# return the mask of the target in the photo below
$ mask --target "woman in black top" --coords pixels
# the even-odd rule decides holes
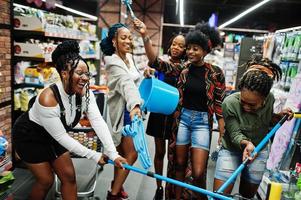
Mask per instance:
[[[176,163],[174,166],[176,179],[180,181],[192,182],[196,186],[206,188],[206,170],[211,138],[211,134],[214,114],[216,115],[218,122],[220,134],[222,134],[224,126],[222,114],[221,103],[223,100],[225,92],[225,80],[222,70],[218,67],[205,62],[204,57],[215,47],[221,42],[217,31],[206,24],[197,24],[195,30],[190,31],[186,36],[186,54],[190,63],[188,64],[186,69],[181,72],[178,83],[178,87],[180,94],[180,100],[177,112],[176,112],[178,128],[176,140],[176,154],[172,156]],[[191,196],[190,192],[177,186],[175,188],[175,195],[176,199],[185,199]],[[195,194],[198,199],[207,199],[205,195]],[[169,191],[169,199],[173,193]]]

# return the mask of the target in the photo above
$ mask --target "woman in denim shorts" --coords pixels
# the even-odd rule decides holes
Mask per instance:
[[[222,148],[218,156],[216,167],[214,185],[214,190],[217,190],[232,174],[247,157],[251,160],[242,172],[240,182],[239,192],[243,197],[252,198],[256,193],[264,172],[268,155],[268,150],[267,146],[253,158],[251,158],[251,153],[269,131],[269,127],[287,113],[292,114],[291,109],[286,109],[278,114],[273,114],[273,105],[275,100],[273,95],[270,91],[274,80],[279,80],[281,77],[281,68],[267,59],[256,58],[246,63],[246,70],[240,81],[238,87],[240,91],[227,97],[222,104],[223,114],[225,122],[225,133],[222,139]],[[230,194],[234,184],[231,184],[224,192]]]
[[[223,128],[223,122],[221,108],[221,103],[224,97],[225,91],[225,80],[222,70],[218,67],[204,62],[204,58],[211,50],[211,49],[219,44],[220,40],[218,32],[214,29],[205,24],[197,24],[195,30],[189,32],[185,38],[187,47],[186,52],[190,64],[181,73],[178,86],[181,95],[180,102],[181,110],[179,120],[180,118],[176,141],[176,167],[176,179],[182,181],[186,178],[192,178],[192,184],[204,188],[206,187],[206,173],[207,162],[211,138],[211,131],[214,112],[218,118],[219,126]],[[183,199],[187,198],[186,189],[183,193],[181,187],[176,187],[175,190],[176,199]],[[196,193],[198,199],[206,199],[206,197]],[[191,170],[187,170],[189,158],[191,162]]]

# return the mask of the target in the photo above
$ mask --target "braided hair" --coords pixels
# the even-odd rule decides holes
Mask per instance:
[[[59,74],[61,79],[62,79],[61,71],[69,71],[69,77],[68,91],[72,91],[72,84],[74,71],[78,65],[79,61],[83,61],[86,65],[89,72],[89,66],[85,60],[79,55],[80,50],[79,45],[76,41],[72,40],[67,40],[58,45],[52,54],[52,62],[54,63],[55,67]],[[86,95],[85,93],[86,101],[86,107],[88,110],[89,100],[90,102],[89,95],[90,97],[89,88],[89,81],[86,85]],[[71,100],[71,94],[69,98],[69,103],[71,103],[70,98]]]
[[[186,36],[185,41],[186,39],[186,45],[191,44],[196,44],[198,45],[204,50],[208,53],[210,53],[212,49],[220,44],[221,44],[221,39],[219,35],[219,32],[213,27],[211,27],[207,24],[209,23],[197,23],[194,29],[189,32]]]
[[[256,57],[249,61],[245,64],[247,70],[243,75],[238,85],[238,89],[241,90],[244,88],[249,90],[251,91],[255,91],[262,95],[262,96],[267,97],[272,87],[273,83],[274,80],[278,81],[281,79],[282,75],[282,71],[280,67],[276,64],[266,58],[260,58]]]

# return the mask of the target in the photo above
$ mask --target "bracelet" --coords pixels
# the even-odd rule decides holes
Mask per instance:
[[[144,38],[143,36],[143,42],[146,43],[150,41],[150,37],[149,36],[145,36]]]

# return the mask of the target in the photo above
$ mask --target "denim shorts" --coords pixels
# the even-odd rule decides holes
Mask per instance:
[[[210,143],[210,133],[208,121],[208,114],[207,112],[203,112],[191,110],[184,108],[183,108],[181,112],[180,122],[177,135],[176,145],[184,145],[191,144],[191,147],[205,149],[203,150],[209,151]]]
[[[226,181],[233,173],[239,166],[242,162],[242,153],[240,152],[233,152],[225,149],[221,149],[219,152],[217,161],[216,166],[215,174],[215,178],[224,181]],[[266,165],[266,164],[268,157],[268,147],[267,147],[262,150],[262,151],[258,153],[257,157],[253,160],[253,162],[247,165],[243,170],[241,174],[241,178],[242,178],[248,182],[255,184],[260,184]]]

